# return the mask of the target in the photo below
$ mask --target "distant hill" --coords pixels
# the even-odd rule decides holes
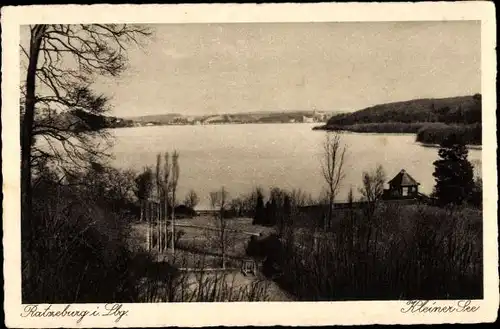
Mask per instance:
[[[436,99],[418,99],[407,101],[383,104],[370,107],[351,113],[346,113],[332,116],[328,121],[326,125],[349,125],[367,123],[375,123],[398,122],[406,123],[435,122],[466,124],[481,123],[481,94],[471,96],[466,96]]]
[[[482,102],[480,93],[475,95],[435,99],[420,99],[376,105],[351,113],[345,113],[332,116],[325,125],[314,129],[333,130],[342,130],[359,132],[392,133],[416,133],[418,142],[437,144],[441,142],[445,137],[451,134],[460,135],[467,144],[481,144],[481,116]]]
[[[193,124],[197,122],[204,124],[237,123],[278,123],[301,122],[326,122],[331,113],[320,111],[260,111],[240,113],[228,113],[200,115],[186,115],[175,113],[129,117],[125,119],[130,120],[139,125],[151,124],[155,125],[186,124]]]
[[[132,120],[132,121],[140,123],[144,123],[153,122],[163,124],[163,123],[167,123],[174,119],[181,117],[182,117],[182,115],[177,113],[168,113],[166,114],[152,115],[148,115],[132,117],[127,117],[128,120]]]
[[[240,113],[216,115],[202,118],[202,123],[279,123],[302,122],[320,122],[325,122],[330,113],[310,111],[283,111],[279,112],[258,112]]]

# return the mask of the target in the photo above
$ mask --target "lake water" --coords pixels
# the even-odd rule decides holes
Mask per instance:
[[[200,197],[199,208],[209,208],[209,193],[224,186],[233,197],[250,191],[256,186],[267,188],[274,186],[288,189],[299,188],[318,197],[325,185],[321,173],[320,161],[326,132],[311,130],[316,124],[242,124],[235,125],[164,126],[124,128],[111,130],[116,137],[113,151],[115,158],[112,163],[119,168],[140,170],[147,165],[155,166],[156,156],[159,152],[171,152],[175,149],[179,152],[180,174],[178,195],[181,202],[189,189],[194,189]],[[343,133],[342,141],[348,146],[345,162],[345,177],[337,197],[338,201],[345,200],[351,186],[358,197],[357,188],[361,186],[361,178],[363,171],[371,170],[378,164],[383,165],[389,180],[403,168],[420,183],[420,190],[424,193],[431,193],[434,183],[433,172],[434,168],[432,163],[438,158],[437,148],[422,146],[415,142],[415,135],[375,134]],[[469,150],[469,159],[475,167],[476,174],[481,175],[481,149]]]

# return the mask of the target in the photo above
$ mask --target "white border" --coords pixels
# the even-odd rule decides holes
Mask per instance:
[[[5,301],[6,326],[11,327],[122,327],[231,325],[235,326],[252,325],[292,325],[368,324],[459,323],[489,322],[495,320],[499,303],[497,235],[497,175],[495,162],[496,156],[496,95],[495,91],[496,61],[495,51],[496,39],[495,7],[492,2],[465,2],[407,3],[350,3],[292,4],[130,5],[63,5],[2,7],[2,93],[3,97],[2,118],[2,159],[4,204],[3,205]],[[481,57],[483,110],[483,139],[484,239],[484,300],[474,302],[481,307],[476,313],[446,314],[404,314],[399,311],[406,305],[401,301],[337,302],[210,303],[140,304],[124,304],[130,314],[117,323],[106,317],[87,318],[78,325],[72,318],[24,318],[20,316],[22,310],[20,288],[20,194],[19,107],[19,26],[24,24],[45,23],[195,23],[235,22],[392,21],[423,21],[447,20],[481,20]],[[100,304],[84,304],[79,306],[89,309]]]

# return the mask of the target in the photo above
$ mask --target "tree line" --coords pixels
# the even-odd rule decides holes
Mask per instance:
[[[329,125],[337,125],[346,126],[358,124],[379,123],[393,122],[402,123],[408,123],[439,122],[449,124],[470,124],[481,123],[482,97],[480,93],[470,96],[442,99],[424,99],[378,105],[351,113],[345,113],[332,116],[327,123]]]
[[[427,99],[385,104],[371,107],[356,112],[339,114],[332,117],[322,129],[372,133],[417,133],[416,141],[424,143],[440,144],[451,134],[460,136],[466,144],[481,144],[482,120],[482,97],[480,93],[471,96],[443,99]]]

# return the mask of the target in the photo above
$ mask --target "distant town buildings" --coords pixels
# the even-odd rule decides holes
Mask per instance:
[[[114,126],[119,127],[138,127],[149,126],[172,125],[182,125],[231,124],[279,123],[309,123],[324,122],[329,118],[329,114],[323,112],[311,111],[292,111],[288,112],[239,113],[231,114],[216,114],[203,116],[163,115],[157,115],[147,119],[144,117],[137,119],[126,120],[126,119],[117,120],[113,122]]]
[[[305,123],[314,123],[315,121],[314,117],[310,117],[304,116],[302,118],[302,122]]]

